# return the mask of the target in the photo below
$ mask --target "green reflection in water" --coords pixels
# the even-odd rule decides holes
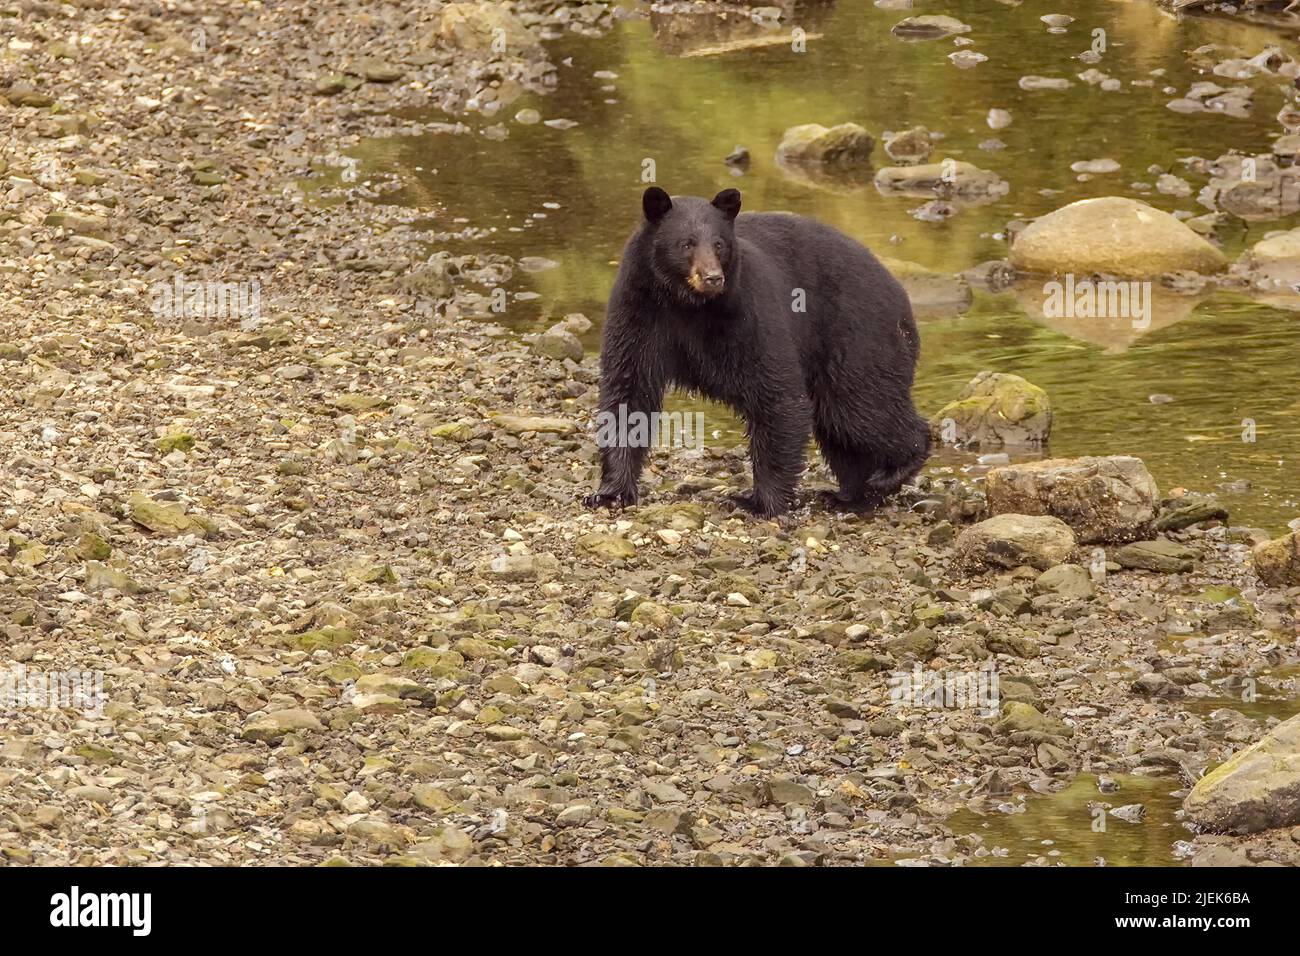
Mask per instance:
[[[1091,866],[1104,859],[1106,865],[1175,865],[1175,842],[1191,839],[1192,835],[1174,816],[1182,801],[1169,795],[1181,787],[1177,778],[1122,775],[1112,778],[1120,785],[1117,793],[1100,793],[1096,776],[1083,773],[1062,790],[1050,795],[1031,794],[1006,799],[1019,812],[980,814],[964,808],[944,821],[955,834],[978,833],[991,855],[971,860],[969,865],[1012,866],[1043,862],[1052,865]],[[1090,804],[1108,805],[1111,809],[1138,803],[1147,809],[1140,821],[1132,823],[1104,813],[1104,825],[1096,822],[1102,818]]]

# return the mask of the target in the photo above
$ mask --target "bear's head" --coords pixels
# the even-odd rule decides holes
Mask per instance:
[[[651,233],[653,267],[657,278],[681,300],[689,304],[700,305],[721,296],[734,281],[738,260],[735,244],[734,222],[740,210],[741,198],[739,191],[733,188],[721,191],[711,202],[698,197],[678,197],[674,200],[661,188],[653,185],[643,193],[643,208],[647,228]]]

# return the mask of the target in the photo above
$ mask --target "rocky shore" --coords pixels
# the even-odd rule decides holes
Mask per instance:
[[[516,265],[496,255],[430,256],[409,212],[342,196],[336,205],[307,203],[298,183],[364,137],[401,132],[406,106],[492,112],[559,81],[543,40],[566,32],[599,35],[615,14],[600,3],[260,5],[18,1],[2,11],[10,38],[0,71],[0,629],[8,678],[101,673],[102,707],[10,706],[0,711],[0,853],[8,864],[750,864],[979,863],[1000,849],[945,822],[956,809],[1003,813],[1019,794],[1057,791],[1080,773],[1157,775],[1182,796],[1210,770],[1273,731],[1271,778],[1212,773],[1188,805],[1188,821],[1223,834],[1186,835],[1179,854],[1203,863],[1297,863],[1295,729],[1242,714],[1239,702],[1296,694],[1296,546],[1234,524],[1210,499],[1161,491],[1132,456],[1006,466],[976,479],[939,467],[876,515],[833,514],[807,502],[779,523],[736,513],[725,497],[746,481],[743,449],[655,453],[642,506],[614,516],[580,508],[598,473],[590,426],[598,370],[576,339],[589,320],[570,315],[533,343],[471,319]],[[260,318],[230,322],[158,307],[165,289],[211,280],[257,284]],[[996,712],[899,700],[899,674],[962,675],[997,673]],[[998,438],[1049,427],[1039,394],[1022,401],[979,384],[968,394],[1026,414]],[[1105,812],[1133,804],[1110,786],[1095,799]],[[1008,417],[973,408],[969,430]],[[818,465],[806,481],[808,495],[829,478]]]

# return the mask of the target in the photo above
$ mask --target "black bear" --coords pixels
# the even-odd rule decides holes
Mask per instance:
[[[873,508],[919,471],[928,456],[930,431],[909,397],[919,350],[919,336],[905,289],[863,245],[825,225],[790,213],[740,213],[739,190],[726,188],[713,199],[671,196],[656,186],[643,194],[644,220],[628,239],[608,306],[601,359],[600,417],[659,413],[667,386],[674,385],[731,406],[747,423],[754,490],[733,500],[758,515],[775,516],[791,508],[811,433],[840,485],[835,501],[850,508]],[[647,452],[646,441],[601,442],[602,481],[587,505],[619,507],[637,502],[637,482]]]

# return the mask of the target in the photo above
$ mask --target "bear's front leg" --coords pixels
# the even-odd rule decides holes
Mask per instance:
[[[806,401],[801,397],[778,399],[767,406],[754,409],[746,415],[753,480],[753,492],[732,497],[737,504],[757,515],[769,518],[784,513],[792,507],[798,482],[804,471],[806,446],[811,432],[810,410]]]
[[[616,509],[637,504],[638,499],[637,482],[649,450],[652,419],[659,414],[666,389],[663,375],[654,352],[647,350],[638,355],[631,354],[623,342],[624,348],[608,348],[603,360],[600,406],[596,419],[601,462],[601,482],[597,492],[582,499],[588,508],[607,507]]]
[[[590,508],[605,507],[616,509],[637,504],[638,499],[637,484],[647,451],[647,447],[622,444],[602,445],[600,452],[602,471],[600,486],[595,493],[584,498],[584,504]],[[618,435],[615,440],[626,440],[626,435]]]

